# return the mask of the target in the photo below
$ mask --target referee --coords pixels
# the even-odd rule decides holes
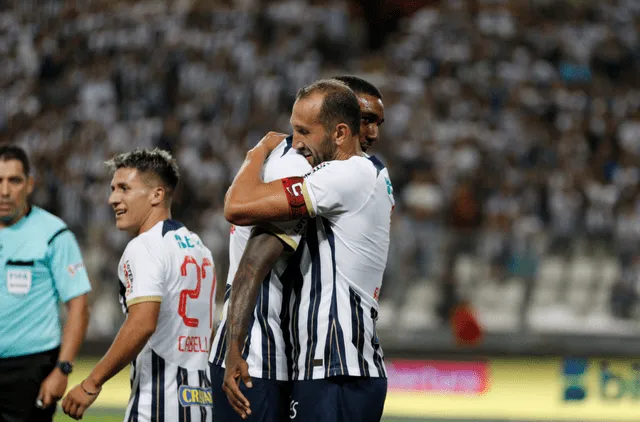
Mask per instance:
[[[88,322],[87,294],[91,289],[79,247],[74,236],[62,220],[42,209],[29,204],[28,198],[34,187],[28,157],[23,149],[10,145],[0,147],[0,422],[29,422],[52,421],[57,402],[64,394],[67,387],[68,375],[72,370],[72,362],[84,338]],[[63,331],[60,323],[59,302],[65,302],[68,314]]]

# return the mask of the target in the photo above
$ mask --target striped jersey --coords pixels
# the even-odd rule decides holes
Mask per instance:
[[[298,277],[293,277],[294,291],[291,302],[292,379],[303,380],[340,376],[386,377],[383,355],[376,332],[376,323],[378,316],[378,299],[389,248],[390,216],[394,206],[393,189],[387,171],[377,158],[356,156],[344,161],[333,161],[322,163],[306,176],[302,189],[309,215],[314,218],[309,220],[302,250]]]
[[[161,303],[156,330],[131,365],[131,394],[124,421],[212,421],[210,378],[207,359],[210,333],[213,323],[216,276],[211,252],[202,243],[198,235],[190,231],[177,221],[166,219],[130,241],[125,250],[119,264],[120,300],[126,315],[130,306],[143,302],[152,301]]]
[[[289,380],[289,375],[287,357],[289,320],[289,310],[288,305],[291,292],[290,283],[281,283],[286,272],[290,272],[289,263],[297,261],[283,257],[276,264],[273,269],[263,281],[259,291],[256,306],[250,320],[242,356],[247,361],[250,376],[262,379]],[[227,319],[230,295],[234,278],[253,227],[232,226],[229,249],[229,270],[224,300],[224,306],[220,324],[215,336],[209,361],[223,368],[227,345]],[[270,154],[263,167],[262,179],[266,182],[293,176],[302,176],[310,171],[311,167],[305,158],[292,148],[292,139],[290,135]],[[298,249],[307,220],[271,223],[263,227],[277,236],[294,250]]]

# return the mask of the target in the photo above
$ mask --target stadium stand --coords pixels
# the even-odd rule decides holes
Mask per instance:
[[[443,328],[448,282],[473,303],[485,328],[492,333],[561,333],[636,336],[640,331],[637,323],[640,270],[640,90],[636,81],[640,56],[640,2],[629,0],[527,0],[425,1],[422,9],[397,9],[392,22],[370,22],[368,6],[339,0],[255,1],[87,1],[3,2],[0,17],[0,142],[18,142],[32,153],[39,182],[34,201],[61,216],[80,237],[95,286],[90,338],[110,338],[118,320],[116,263],[127,239],[112,227],[112,214],[106,203],[109,177],[102,163],[109,156],[132,146],[168,148],[178,157],[186,178],[178,192],[176,217],[201,234],[214,253],[220,277],[224,280],[228,229],[221,210],[224,193],[248,149],[268,130],[288,131],[288,116],[296,88],[321,77],[353,72],[380,86],[386,107],[386,120],[376,152],[391,170],[397,203],[393,224],[393,245],[381,299],[381,326],[429,332]],[[370,37],[368,27],[393,29]]]

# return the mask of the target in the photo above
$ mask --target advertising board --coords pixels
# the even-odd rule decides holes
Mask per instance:
[[[414,417],[554,421],[611,421],[640,422],[640,359],[556,358],[506,358],[472,362],[440,361],[389,361],[389,389],[385,409],[387,415]]]

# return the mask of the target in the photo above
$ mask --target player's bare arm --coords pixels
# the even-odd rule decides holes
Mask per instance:
[[[214,341],[217,330],[219,327],[223,306],[224,308],[224,298],[225,288],[217,288],[215,292],[214,300],[215,306],[215,310],[213,318],[213,325],[211,331],[209,343],[209,350],[212,350],[212,346]]]
[[[161,304],[157,302],[140,302],[129,307],[127,317],[108,351],[85,380],[71,390],[63,400],[62,407],[65,413],[75,419],[80,419],[86,410],[97,398],[103,384],[113,377],[128,365],[144,347],[148,340],[155,331]]]
[[[87,295],[83,294],[70,300],[65,304],[67,311],[67,318],[64,327],[58,360],[62,362],[72,362],[75,358],[84,338],[88,324],[89,315]],[[68,381],[68,375],[64,374],[57,366],[45,379],[42,383],[39,391],[38,398],[42,403],[42,407],[46,408],[61,398],[66,390]]]
[[[226,195],[224,208],[225,218],[230,222],[237,225],[250,225],[273,221],[286,221],[308,216],[303,198],[298,187],[293,185],[297,183],[302,183],[302,178],[290,178],[264,183],[261,178],[261,171],[264,163],[271,152],[282,142],[286,135],[270,132],[253,149],[249,151],[243,164]]]
[[[244,382],[247,387],[252,388],[251,379],[249,375],[247,362],[242,358],[242,352],[251,315],[255,309],[259,288],[264,278],[285,250],[285,245],[278,237],[259,228],[254,229],[241,259],[238,270],[233,281],[228,317],[229,325],[229,345],[225,362],[225,372],[223,388],[231,405],[238,414],[244,418],[251,414],[250,404],[239,388],[240,381]]]

